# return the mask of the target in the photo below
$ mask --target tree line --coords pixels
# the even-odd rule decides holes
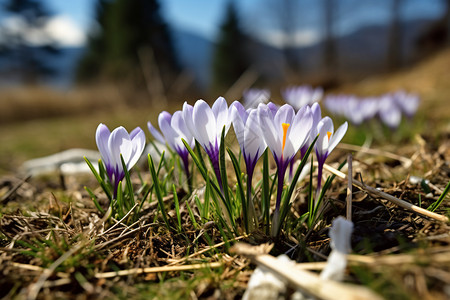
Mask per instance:
[[[116,84],[126,91],[138,91],[156,98],[170,94],[183,74],[169,26],[163,16],[159,0],[95,0],[95,25],[90,32],[85,52],[77,66],[76,81],[80,84],[93,85],[108,82]],[[257,58],[258,42],[249,28],[243,28],[242,17],[236,7],[236,3],[230,0],[225,7],[220,29],[215,43],[214,54],[211,64],[212,72],[211,88],[219,93],[223,93],[241,80],[248,84],[253,84],[259,78],[250,76],[262,58]],[[0,30],[0,56],[9,58],[8,68],[3,70],[3,74],[13,74],[25,83],[36,83],[41,75],[52,75],[54,70],[46,63],[51,55],[58,55],[57,45],[50,39],[37,47],[30,45],[21,32],[2,26]],[[323,35],[321,53],[324,78],[332,83],[337,77],[339,50],[335,29],[336,23],[341,16],[339,7],[340,3],[336,0],[320,0]],[[14,16],[21,20],[25,30],[42,27],[53,15],[45,1],[31,0],[5,0],[0,3],[3,18]],[[298,20],[302,18],[303,0],[262,0],[263,6],[268,8],[261,18],[272,19],[276,27],[287,37],[293,37],[299,28]],[[390,0],[391,17],[388,26],[386,57],[385,63],[387,71],[394,71],[402,67],[401,47],[403,30],[400,14],[405,0]],[[418,42],[431,49],[437,40],[449,41],[450,0],[443,0],[447,8],[443,17],[435,22],[421,38]],[[281,48],[284,64],[284,75],[294,77],[302,72],[302,61],[297,48],[286,42]]]

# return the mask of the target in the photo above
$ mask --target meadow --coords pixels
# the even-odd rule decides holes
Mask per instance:
[[[297,262],[297,268],[317,275],[322,269],[331,249],[328,233],[333,220],[339,216],[347,216],[354,224],[351,242],[352,250],[344,276],[344,283],[365,288],[386,299],[447,299],[450,295],[450,267],[449,202],[445,192],[450,176],[450,90],[449,79],[450,51],[444,51],[411,69],[342,86],[326,93],[333,94],[377,95],[402,89],[419,94],[421,99],[420,108],[412,120],[404,120],[397,130],[389,129],[377,122],[355,126],[350,124],[346,135],[327,160],[324,177],[333,176],[323,200],[327,208],[311,222],[309,200],[317,183],[317,172],[293,185],[289,206],[279,234],[273,235],[267,227],[271,223],[265,214],[274,211],[276,190],[276,165],[269,154],[256,165],[252,191],[260,217],[258,226],[248,228],[240,189],[247,178],[233,129],[223,140],[224,156],[221,163],[232,202],[231,216],[235,217],[232,227],[220,212],[220,193],[215,187],[213,172],[206,163],[207,175],[192,161],[193,183],[185,181],[176,153],[166,152],[163,160],[144,160],[124,179],[125,193],[117,198],[133,201],[122,206],[127,210],[109,216],[106,212],[112,200],[108,198],[108,188],[102,187],[93,174],[73,175],[51,174],[28,178],[19,167],[24,161],[72,148],[96,149],[95,132],[100,122],[112,129],[122,125],[130,131],[137,126],[143,128],[149,142],[151,135],[147,129],[147,120],[156,125],[159,112],[180,110],[184,100],[194,105],[195,99],[183,99],[166,107],[141,103],[133,105],[126,102],[114,88],[82,89],[64,93],[40,88],[15,89],[1,93],[0,128],[0,267],[0,297],[23,299],[72,298],[135,299],[234,299],[242,297],[256,265],[262,265],[262,255],[277,256],[284,253]],[[352,157],[352,215],[348,214],[348,156]],[[282,295],[287,300],[295,290],[309,289],[288,279],[288,288]],[[242,241],[255,247],[245,252],[235,246]],[[236,156],[242,172],[237,172],[234,160],[225,148],[229,148]],[[207,161],[207,155],[196,148],[194,155]],[[335,128],[344,122],[343,118],[333,117]],[[401,208],[392,198],[406,201]],[[333,295],[312,294],[325,300]],[[426,216],[423,212],[432,210],[436,214]],[[271,101],[282,103],[275,96]]]

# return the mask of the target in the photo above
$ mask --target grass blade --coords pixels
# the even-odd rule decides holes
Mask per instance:
[[[169,220],[168,220],[164,205],[163,197],[162,195],[158,177],[154,166],[153,160],[150,154],[149,153],[148,158],[149,167],[152,177],[154,190],[157,198],[160,211],[161,211],[162,217],[165,223],[168,230],[170,231],[170,227]]]
[[[174,201],[175,206],[175,210],[177,218],[178,226],[178,231],[181,232],[182,230],[181,222],[181,218],[179,202],[175,184],[172,185]]]
[[[439,207],[450,190],[450,181],[449,181],[443,192],[438,199],[438,200],[431,204],[427,209],[433,212]]]
[[[84,157],[85,160],[89,167],[91,171],[94,175],[104,191],[110,201],[113,199],[111,191],[111,188],[107,186],[109,186],[100,175],[92,164],[89,160],[88,158]],[[99,167],[101,164],[102,166],[102,162],[100,159],[98,162]]]
[[[84,189],[87,191],[91,198],[94,203],[94,204],[99,211],[100,213],[104,214],[105,212],[102,208],[98,202],[96,195],[94,194],[92,190],[85,186]]]
[[[263,222],[265,225],[266,233],[268,236],[270,229],[269,218],[270,218],[269,214],[270,210],[270,196],[269,177],[269,169],[268,150],[266,149],[263,155],[263,171],[262,169],[263,174],[262,187],[261,204],[263,213]]]
[[[243,182],[240,169],[238,160],[237,159],[231,150],[231,149],[227,148],[227,151],[231,159],[236,176],[237,184],[237,191],[241,200],[242,209],[244,222],[245,229],[248,234],[249,230],[249,226],[248,217],[247,205],[245,197],[244,190],[242,183]]]

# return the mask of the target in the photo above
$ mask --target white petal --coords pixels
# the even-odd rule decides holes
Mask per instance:
[[[160,132],[152,125],[150,121],[147,124],[148,128],[150,132],[157,141],[163,144],[167,143],[166,142],[164,138]]]
[[[216,129],[219,136],[221,135],[224,125],[225,127],[225,136],[231,124],[228,116],[229,112],[227,103],[224,97],[219,97],[214,103],[211,109],[212,109],[213,112],[215,117],[217,126]]]
[[[317,126],[318,122],[320,121],[322,117],[321,116],[321,110],[320,106],[317,102],[313,104],[312,103],[311,110],[313,118],[313,126]]]
[[[185,121],[187,129],[188,129],[192,136],[196,137],[196,129],[193,122],[193,106],[188,104],[186,101],[183,105],[182,112],[184,121]]]
[[[258,105],[258,112],[259,122],[263,133],[264,139],[268,147],[269,147],[273,154],[278,156],[278,158],[281,158],[282,152],[281,154],[282,146],[282,136],[280,137],[279,131],[275,126],[272,115],[272,113],[269,108],[265,105]],[[278,126],[281,127],[281,124]]]
[[[96,143],[103,160],[103,161],[106,165],[110,165],[111,163],[111,155],[110,150],[108,146],[108,141],[111,133],[110,132],[107,126],[101,123],[100,123],[97,128],[96,133]]]
[[[172,122],[172,116],[167,112],[163,111],[159,116],[158,120],[160,129],[162,132],[167,142],[172,149],[175,149],[177,145],[175,141],[179,138],[179,134],[172,128],[171,120]]]
[[[133,150],[133,146],[130,138],[128,133],[124,127],[120,126],[112,131],[108,143],[108,145],[111,151],[111,158],[113,165],[117,167],[119,170],[123,170],[120,155],[121,153],[126,164],[130,160]]]
[[[244,150],[244,146],[245,130],[246,126],[243,121],[241,113],[238,108],[237,105],[232,105],[231,107],[230,105],[231,118],[236,137],[242,151]],[[243,113],[246,114],[246,112],[244,109]],[[238,104],[242,106],[240,103]]]
[[[310,132],[312,127],[313,121],[311,110],[309,106],[303,106],[297,113],[293,119],[291,126],[291,130],[288,134],[287,139],[292,146],[291,152],[293,151],[292,156],[309,140]]]
[[[184,149],[184,145],[181,140],[182,137],[190,146],[192,149],[194,146],[194,139],[191,133],[187,128],[186,124],[181,111],[176,111],[173,115],[171,124],[173,129],[179,134],[179,140],[175,142],[178,144],[181,149]]]
[[[341,125],[338,129],[331,137],[329,143],[328,149],[328,153],[331,153],[332,151],[342,139],[346,132],[348,128],[348,124],[346,121],[345,123]]]
[[[280,133],[283,134],[282,127],[281,128],[282,123],[287,123],[291,125],[292,125],[292,121],[294,116],[295,116],[295,112],[292,106],[287,104],[285,104],[279,108],[274,118],[274,124],[277,125],[278,123],[281,129]]]
[[[131,139],[132,143],[132,150],[133,148],[132,154],[128,162],[127,163],[127,169],[130,170],[137,162],[140,158],[145,148],[146,140],[145,134],[143,130],[139,127],[132,131],[137,133],[135,134],[130,134]]]
[[[249,114],[245,128],[245,150],[246,154],[253,157],[258,153],[258,159],[262,154],[266,146],[261,129],[260,122],[259,124],[258,114],[257,110],[251,110]]]
[[[267,105],[267,106],[270,110],[271,112],[273,117],[274,117],[279,108],[277,105],[271,102],[270,101]]]
[[[328,149],[329,141],[327,132],[329,132],[333,133],[333,125],[332,121],[329,117],[325,117],[319,122],[318,127],[318,132],[319,136],[315,145],[315,148],[318,153],[323,156],[327,153]]]
[[[194,136],[200,144],[201,144],[205,147],[209,147],[210,143],[214,145],[217,139],[217,125],[216,120],[214,114],[212,110],[206,102],[202,100],[198,100],[194,105],[193,116],[193,122],[196,129],[196,135]],[[217,143],[221,143],[218,140]]]

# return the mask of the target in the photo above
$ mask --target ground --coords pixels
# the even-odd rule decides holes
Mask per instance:
[[[324,260],[330,252],[328,232],[332,219],[346,214],[347,181],[336,176],[326,197],[328,205],[322,220],[311,230],[304,224],[297,224],[294,230],[284,231],[280,238],[274,239],[258,230],[246,236],[243,231],[224,239],[223,229],[211,219],[202,219],[194,199],[186,197],[186,193],[180,186],[175,193],[169,192],[163,198],[168,215],[173,220],[178,219],[174,194],[179,201],[181,229],[168,230],[159,212],[156,196],[152,195],[144,204],[137,221],[128,225],[107,220],[99,213],[84,186],[92,189],[103,207],[107,207],[107,199],[92,175],[68,176],[53,174],[25,179],[19,167],[23,160],[49,154],[71,147],[95,148],[94,133],[98,123],[103,122],[112,127],[124,124],[129,129],[139,125],[144,128],[147,120],[154,120],[161,109],[123,106],[82,113],[67,113],[63,118],[55,114],[52,118],[5,122],[0,129],[0,160],[2,168],[0,182],[0,273],[0,296],[7,298],[47,299],[51,298],[156,299],[235,299],[243,296],[249,277],[255,267],[247,258],[230,252],[230,248],[237,240],[256,245],[267,243],[274,245],[270,253],[275,256],[286,252],[299,263]],[[450,179],[450,110],[447,99],[450,94],[449,75],[450,51],[445,51],[415,67],[395,74],[373,78],[332,91],[366,95],[383,93],[401,88],[419,93],[422,99],[421,109],[415,119],[405,123],[398,133],[382,131],[384,139],[376,138],[368,148],[349,146],[367,141],[367,136],[361,128],[350,129],[348,136],[327,162],[335,168],[352,153],[353,178],[390,195],[425,209],[439,198]],[[352,253],[356,258],[350,258],[344,281],[369,288],[387,299],[448,299],[450,295],[450,243],[449,224],[400,207],[364,188],[353,187],[353,220]],[[291,212],[294,217],[306,212],[307,180],[298,183]],[[450,216],[450,204],[447,196],[435,212],[441,216]],[[144,182],[152,182],[145,164],[139,172]],[[141,186],[141,179],[135,171],[131,176],[135,187]],[[197,177],[197,190],[205,184]],[[361,256],[370,259],[362,263]],[[159,272],[155,267],[167,267]]]

